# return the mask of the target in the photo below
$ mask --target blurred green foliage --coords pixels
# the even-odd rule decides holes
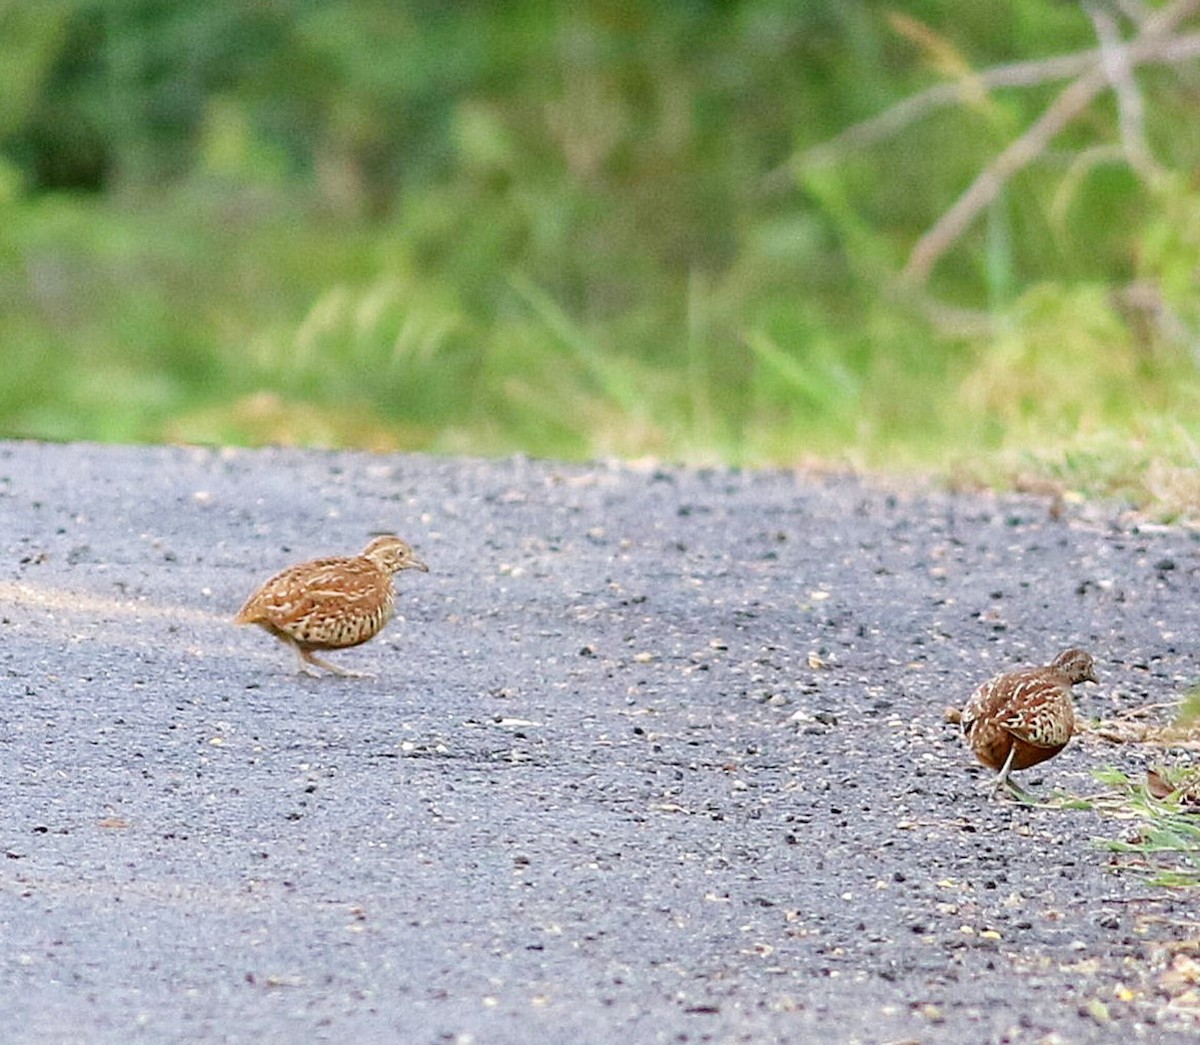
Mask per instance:
[[[1155,173],[1136,174],[1121,156],[1121,112],[1108,91],[1014,179],[941,259],[926,288],[898,284],[908,251],[979,173],[1052,102],[1065,81],[972,91],[864,147],[815,148],[921,90],[1003,64],[1095,48],[1093,26],[1079,5],[1053,0],[977,4],[848,0],[647,3],[441,0],[0,0],[0,434],[65,439],[277,442],[579,457],[608,453],[761,464],[823,459],[996,475],[1047,471],[1190,513],[1197,469],[1200,233],[1200,67],[1194,62],[1142,66],[1136,76]],[[1155,468],[1172,494],[1147,488]]]

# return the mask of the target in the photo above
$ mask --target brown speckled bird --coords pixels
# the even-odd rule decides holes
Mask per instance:
[[[1075,720],[1071,686],[1085,681],[1098,682],[1091,655],[1081,649],[1071,648],[1060,653],[1048,666],[1018,670],[998,675],[981,684],[974,692],[961,713],[961,726],[964,736],[980,762],[999,772],[990,785],[993,796],[1005,785],[1021,796],[1025,793],[1010,778],[1010,773],[1037,765],[1061,752],[1073,734]]]
[[[341,675],[359,678],[359,674],[318,658],[313,651],[352,647],[368,641],[382,629],[390,618],[395,598],[392,574],[407,569],[429,570],[415,555],[409,544],[392,534],[374,538],[358,556],[319,559],[292,566],[271,577],[251,596],[235,619],[237,624],[257,624],[294,648],[298,654],[300,671],[308,674],[308,664]]]

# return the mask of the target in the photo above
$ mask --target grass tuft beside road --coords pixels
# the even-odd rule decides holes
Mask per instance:
[[[0,435],[63,440],[280,444],[496,456],[518,451],[549,458],[648,457],[693,464],[825,467],[934,474],[949,483],[1116,497],[1167,521],[1200,519],[1200,380],[1188,338],[1161,328],[1135,339],[1117,302],[1102,284],[1044,282],[991,312],[985,333],[947,334],[916,307],[866,282],[813,294],[749,240],[745,257],[722,275],[660,271],[599,301],[587,288],[604,286],[602,271],[580,271],[574,290],[551,268],[484,254],[462,241],[434,259],[419,247],[434,235],[421,208],[376,225],[322,219],[303,199],[214,195],[199,189],[132,208],[115,201],[59,196],[7,204],[4,359],[9,378],[0,392]]]
[[[1145,780],[1139,781],[1116,769],[1109,768],[1095,772],[1096,778],[1112,791],[1112,795],[1092,804],[1091,808],[1128,824],[1122,838],[1101,839],[1098,844],[1113,854],[1116,867],[1146,875],[1153,885],[1172,888],[1200,886],[1200,774],[1191,766],[1149,771]]]

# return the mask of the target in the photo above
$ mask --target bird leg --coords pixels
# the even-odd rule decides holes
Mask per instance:
[[[285,633],[280,633],[280,637],[291,646],[296,652],[298,660],[298,669],[300,673],[312,677],[321,677],[320,672],[309,670],[310,665],[341,677],[360,678],[368,678],[373,676],[349,670],[319,657],[310,649],[306,648]]]
[[[1013,744],[1003,765],[996,777],[983,783],[982,789],[990,792],[989,796],[993,801],[998,797],[1002,788],[1007,788],[1020,800],[1030,802],[1034,800],[1032,795],[1011,779],[1011,768],[1016,752],[1016,745]]]
[[[368,678],[373,677],[368,674],[350,670],[320,658],[312,650],[296,645],[298,650],[301,660],[339,676],[350,678]],[[306,669],[302,666],[301,670],[307,673]]]
[[[1006,785],[1011,787],[1012,783],[1010,779],[1011,767],[1016,751],[1016,745],[1010,742],[1010,748],[1005,761],[994,781],[992,795],[994,797],[998,794],[1001,787]]]

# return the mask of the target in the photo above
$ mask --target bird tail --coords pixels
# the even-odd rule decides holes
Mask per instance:
[[[250,604],[246,604],[239,612],[234,619],[234,623],[240,625],[246,625],[255,623],[260,619],[259,615],[255,612]]]

